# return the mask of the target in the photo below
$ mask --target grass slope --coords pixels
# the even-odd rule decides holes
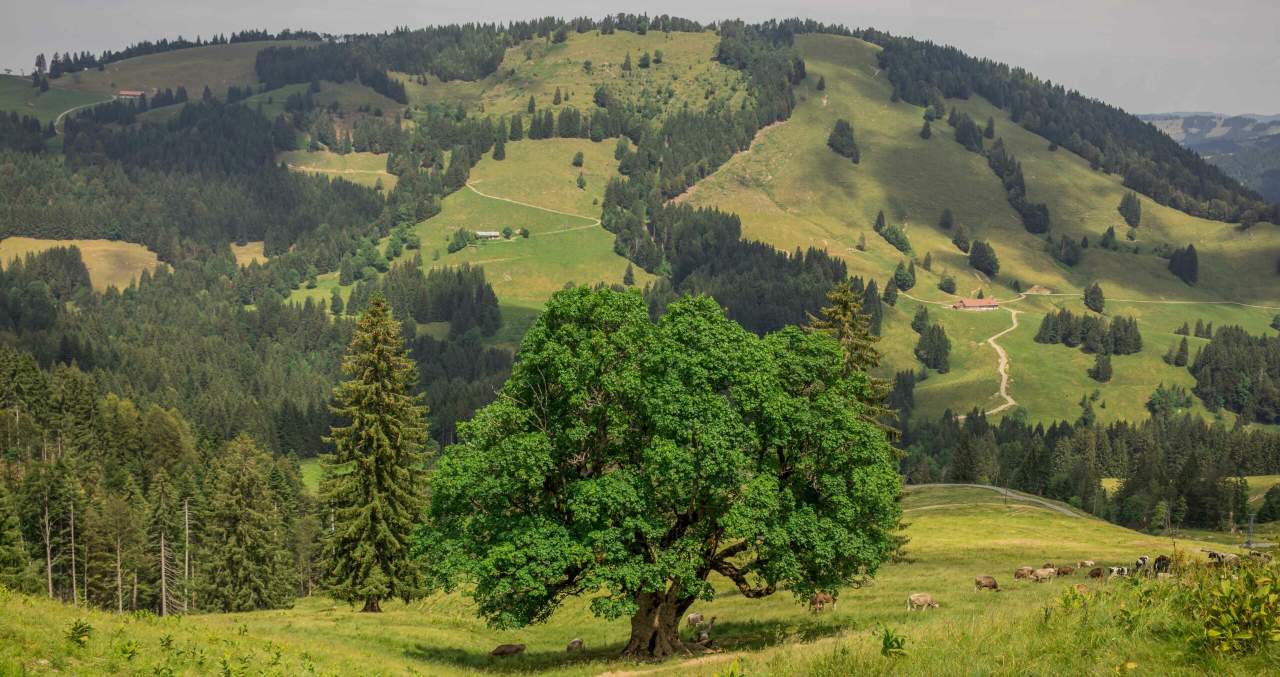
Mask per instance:
[[[653,675],[712,675],[738,660],[751,675],[834,674],[955,674],[959,660],[981,660],[981,672],[1004,674],[1100,674],[1132,661],[1149,674],[1256,674],[1264,659],[1236,662],[1192,656],[1172,638],[1127,630],[1105,620],[1110,598],[1128,586],[1089,584],[1100,592],[1092,623],[1064,619],[1070,626],[1046,632],[1045,611],[1077,577],[1040,584],[1012,581],[1011,570],[1021,565],[1094,559],[1101,563],[1130,563],[1136,555],[1169,552],[1175,544],[1085,517],[1071,517],[1016,497],[1007,500],[989,490],[959,487],[911,487],[904,501],[910,562],[886,565],[871,585],[843,591],[836,609],[816,616],[784,591],[763,600],[745,600],[727,581],[716,579],[717,599],[696,604],[692,610],[717,617],[714,635],[723,653],[641,667],[615,658],[627,635],[628,621],[592,619],[585,599],[571,599],[545,623],[513,632],[486,629],[464,596],[439,594],[408,605],[389,603],[381,615],[359,614],[353,608],[319,597],[301,600],[293,610],[165,618],[117,616],[17,595],[0,595],[0,672],[144,673],[166,665],[178,672],[237,671],[274,674],[471,674],[491,671],[561,675],[615,674],[638,669]],[[880,656],[876,625],[886,624],[908,638],[908,657],[891,661]],[[65,637],[67,627],[81,617],[95,628],[85,648],[75,648]],[[905,597],[921,591],[933,594],[942,607],[928,612],[906,612]],[[493,646],[508,641],[528,644],[526,655],[498,662],[486,655]],[[995,575],[1005,592],[974,594],[971,579],[978,574]],[[575,636],[585,639],[585,654],[565,654],[564,645]],[[1193,550],[1202,544],[1182,541],[1176,547]],[[822,668],[834,659],[842,669]]]
[[[193,99],[198,99],[206,85],[218,96],[222,97],[230,85],[240,86],[256,84],[258,79],[254,70],[254,63],[257,52],[267,46],[307,44],[301,41],[261,41],[199,47],[136,57],[107,64],[104,71],[90,70],[64,76],[51,82],[52,88],[111,95],[120,90],[141,90],[149,93],[156,89],[185,87]]]
[[[74,246],[79,249],[94,289],[101,292],[112,285],[122,290],[136,281],[142,272],[152,270],[161,265],[156,254],[142,245],[120,241],[75,239],[63,240],[48,240],[25,237],[11,237],[0,240],[0,265],[18,257],[56,247]]]
[[[398,180],[397,176],[386,171],[386,155],[367,152],[352,152],[344,155],[329,151],[288,151],[279,155],[278,160],[287,164],[290,169],[301,172],[337,176],[357,184],[374,188],[380,181],[383,188],[388,192],[394,188]]]
[[[54,120],[64,112],[78,107],[109,100],[108,96],[96,93],[53,88],[43,92],[31,85],[31,79],[7,75],[0,75],[0,111],[14,111],[22,115],[32,115],[45,124]]]
[[[741,153],[679,200],[729,210],[741,216],[745,237],[763,240],[785,250],[814,246],[845,258],[852,273],[884,282],[898,262],[908,258],[871,230],[879,210],[908,233],[916,260],[932,255],[932,273],[917,266],[918,285],[909,293],[926,301],[947,305],[955,298],[936,289],[942,276],[953,276],[963,297],[982,292],[1007,300],[1017,297],[1006,285],[1016,278],[1025,288],[1037,283],[1061,294],[1077,294],[1097,279],[1108,295],[1107,313],[1137,315],[1146,341],[1142,354],[1114,358],[1115,378],[1107,385],[1097,384],[1085,374],[1094,358],[1061,346],[1044,346],[1031,341],[1044,314],[1064,305],[1083,313],[1078,296],[1027,297],[1006,306],[1020,311],[1018,328],[998,341],[1010,356],[1010,392],[1021,408],[1035,420],[1076,419],[1080,397],[1101,391],[1095,410],[1101,420],[1145,417],[1144,403],[1158,382],[1192,384],[1188,371],[1167,366],[1161,359],[1181,322],[1198,318],[1263,332],[1280,305],[1273,261],[1280,252],[1280,228],[1263,223],[1242,234],[1235,226],[1192,217],[1143,199],[1144,218],[1136,243],[1139,255],[1089,248],[1083,263],[1072,270],[1048,256],[1042,239],[1026,233],[984,158],[957,145],[945,121],[934,122],[932,139],[921,139],[922,108],[890,100],[892,89],[876,66],[877,47],[849,37],[798,35],[796,45],[807,61],[808,80],[797,88],[798,107],[790,120],[762,131],[749,151]],[[1031,198],[1049,204],[1056,233],[1097,242],[1108,226],[1123,224],[1116,209],[1124,190],[1119,178],[1092,171],[1082,159],[1064,150],[1049,152],[1047,141],[1012,123],[1005,114],[976,97],[956,104],[982,122],[994,116],[998,133],[1023,164]],[[933,417],[948,408],[963,412],[976,405],[987,411],[999,403],[996,352],[984,341],[1012,324],[1008,313],[967,313],[933,305],[930,316],[944,325],[953,344],[951,373],[933,376],[917,386],[917,413]],[[881,348],[886,357],[884,372],[920,368],[911,351],[917,339],[908,324],[916,303],[903,298],[887,317]],[[1000,280],[992,282],[970,268],[948,233],[935,225],[946,207],[974,238],[990,240],[1001,259]],[[1191,288],[1173,277],[1153,250],[1158,245],[1181,246],[1193,241],[1201,253],[1202,284]],[[850,119],[862,154],[857,166],[826,148],[826,136],[838,118]],[[1208,303],[1235,300],[1265,308]],[[824,92],[815,87],[820,76],[826,80]],[[865,237],[865,252],[854,246]]]
[[[550,295],[568,284],[621,283],[628,262],[613,251],[613,236],[598,224],[599,205],[608,178],[617,172],[610,142],[593,143],[582,139],[534,140],[507,143],[507,160],[482,159],[471,172],[473,188],[465,188],[444,199],[441,213],[416,226],[422,247],[421,253],[426,267],[455,266],[465,263],[482,266],[500,301],[505,324],[496,341],[514,347]],[[504,228],[528,228],[531,237],[481,242],[454,253],[447,253],[447,244],[457,229],[500,231]],[[346,298],[352,286],[339,286],[337,272],[319,276],[316,288],[296,290],[290,299],[298,302],[306,298],[327,301],[336,288]],[[653,277],[638,268],[634,270],[636,286],[641,287]],[[582,170],[571,165],[572,156],[580,150],[586,158]],[[578,189],[575,182],[580,170],[587,179],[586,189]],[[405,251],[400,260],[410,258],[415,252]]]
[[[571,33],[566,43],[550,44],[535,39],[508,49],[497,72],[477,82],[441,82],[432,76],[425,87],[403,75],[411,104],[419,107],[431,104],[462,105],[469,110],[502,115],[525,112],[529,97],[534,95],[539,109],[552,106],[555,88],[571,96],[560,105],[588,110],[594,107],[592,97],[597,87],[606,84],[614,95],[639,107],[648,106],[656,118],[687,105],[697,110],[714,102],[738,106],[746,95],[746,81],[739,72],[711,61],[718,39],[714,33],[671,33],[651,32],[644,35],[623,31],[603,36],[594,31],[582,34]],[[638,65],[642,52],[663,51],[663,62],[641,70]],[[622,64],[629,53],[634,67],[629,73],[622,70]]]
[[[251,241],[241,245],[234,243],[230,245],[232,253],[238,265],[242,266],[246,266],[255,261],[261,264],[266,263],[269,258],[265,253],[264,248],[266,244],[262,241]]]

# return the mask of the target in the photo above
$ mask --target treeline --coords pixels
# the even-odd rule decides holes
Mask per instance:
[[[1204,218],[1250,222],[1268,217],[1272,210],[1258,195],[1147,123],[1115,107],[1039,79],[1024,70],[990,60],[971,57],[955,48],[867,29],[855,35],[882,47],[877,61],[894,87],[894,97],[920,106],[935,106],[944,98],[966,99],[975,93],[1008,112],[1015,123],[1085,158],[1095,168],[1123,176],[1125,184],[1159,202]]]
[[[56,134],[51,121],[48,127],[42,127],[38,119],[32,116],[19,116],[16,111],[6,114],[0,113],[0,150],[10,150],[29,153],[43,152],[45,145],[45,141]]]
[[[403,83],[387,75],[386,68],[376,63],[367,55],[356,50],[352,45],[345,43],[324,43],[314,46],[299,46],[267,47],[257,53],[255,61],[255,71],[259,79],[271,90],[289,84],[325,80],[340,83],[354,81],[369,87],[375,91],[401,104],[407,104],[408,100]]]
[[[1264,423],[1280,423],[1280,336],[1252,336],[1240,326],[1225,326],[1212,333],[1212,339],[1197,352],[1189,368],[1196,381],[1195,392],[1211,410],[1222,408],[1235,412],[1245,421]],[[1196,322],[1199,337],[1200,322]]]
[[[1249,505],[1243,475],[1280,472],[1280,435],[1207,423],[1198,416],[1157,415],[1141,423],[1119,422],[1104,426],[1082,417],[1081,422],[1030,425],[1021,415],[1004,416],[998,424],[992,424],[976,409],[960,421],[949,412],[940,419],[916,424],[903,432],[902,446],[907,452],[901,467],[909,483],[956,482],[987,483],[1057,499],[1123,525],[1155,531],[1181,527],[1220,529],[1248,522]],[[1109,494],[1102,489],[1102,478],[1120,478],[1120,487]],[[897,402],[910,400],[895,388]],[[910,379],[900,379],[904,390],[910,391]]]
[[[0,548],[4,548],[0,577],[18,590],[118,611],[135,610],[166,614],[189,611],[238,611],[289,606],[296,596],[308,594],[317,578],[319,518],[302,486],[296,461],[262,452],[252,438],[242,435],[226,443],[202,444],[182,414],[157,405],[140,405],[111,393],[103,395],[93,377],[70,365],[43,372],[30,356],[0,346],[0,436],[6,452],[0,460]]]
[[[59,54],[55,52],[47,62],[42,53],[35,60],[36,72],[56,78],[65,73],[72,73],[92,68],[100,69],[106,64],[130,58],[191,48],[245,42],[283,40],[319,40],[323,38],[321,34],[310,31],[284,29],[278,33],[262,30],[246,30],[232,33],[229,37],[223,34],[216,34],[206,41],[198,36],[194,41],[179,37],[172,40],[165,38],[155,41],[140,41],[121,50],[104,50],[99,57],[87,52]]]

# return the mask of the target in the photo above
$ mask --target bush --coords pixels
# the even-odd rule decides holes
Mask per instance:
[[[953,295],[956,291],[956,283],[953,277],[948,275],[943,277],[938,286],[940,290]]]
[[[1203,622],[1203,633],[1199,640],[1209,650],[1225,654],[1246,654],[1256,652],[1270,642],[1280,642],[1280,594],[1277,590],[1280,565],[1274,562],[1263,564],[1245,561],[1235,570],[1217,570],[1214,575],[1203,575],[1194,581],[1194,591],[1190,606],[1191,615]]]
[[[92,626],[82,618],[77,618],[69,627],[66,633],[66,638],[75,645],[82,647],[86,645],[90,638],[93,632]]]

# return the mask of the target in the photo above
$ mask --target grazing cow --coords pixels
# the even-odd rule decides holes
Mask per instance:
[[[1153,567],[1154,571],[1158,574],[1165,573],[1169,571],[1172,562],[1171,558],[1166,555],[1160,555],[1154,560]]]
[[[914,593],[909,596],[907,602],[907,608],[909,611],[930,608],[938,608],[939,605],[930,594],[924,593]]]
[[[1077,566],[1081,569],[1086,569],[1091,568],[1095,566],[1095,562],[1092,560],[1083,560],[1078,562]]]
[[[1088,574],[1089,578],[1095,579],[1099,579],[1103,578],[1104,571],[1102,567],[1095,567]]]
[[[974,577],[975,592],[987,589],[998,592],[999,588],[998,584],[995,578],[985,575]]]
[[[1076,568],[1069,566],[1064,566],[1060,567],[1056,570],[1056,576],[1069,576],[1073,574]]]
[[[1109,578],[1120,577],[1127,577],[1129,574],[1129,568],[1122,566],[1113,566],[1109,568]]]
[[[566,648],[566,652],[573,653],[582,652],[584,649],[584,641],[580,638],[575,638],[569,642]]]
[[[1251,550],[1248,554],[1249,557],[1260,561],[1264,563],[1269,563],[1272,559],[1272,555],[1255,550]]]
[[[1032,572],[1032,580],[1039,583],[1052,579],[1056,574],[1056,569],[1049,567],[1038,569]]]
[[[835,600],[834,596],[826,592],[817,592],[812,595],[810,599],[810,609],[812,613],[820,613],[825,610],[826,606],[829,605],[834,609],[835,605]]]
[[[692,628],[701,625],[704,621],[704,617],[702,613],[691,613],[686,616],[686,626]]]
[[[1023,566],[1014,571],[1014,580],[1026,579],[1030,579],[1034,568],[1029,566]]]
[[[1210,560],[1214,563],[1222,566],[1238,564],[1239,557],[1232,553],[1222,553],[1210,550],[1202,549],[1202,551],[1207,553]]]
[[[504,657],[517,655],[525,651],[527,645],[521,644],[501,644],[491,651],[489,655],[496,657]]]
[[[1148,555],[1142,555],[1137,558],[1133,567],[1135,571],[1139,571],[1143,569],[1147,564],[1150,559]]]

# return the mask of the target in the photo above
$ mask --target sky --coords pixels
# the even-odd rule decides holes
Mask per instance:
[[[705,21],[736,17],[749,21],[796,16],[857,27],[870,27],[957,46],[972,55],[997,59],[1136,113],[1179,111],[1280,114],[1280,3],[1275,0],[965,0],[825,0],[673,2],[657,0],[628,4],[574,0],[546,3],[481,0],[454,2],[395,0],[115,0],[90,2],[67,0],[0,0],[0,67],[29,73],[37,53],[117,49],[139,40],[227,33],[246,28],[305,28],[328,33],[378,32],[405,25],[412,27],[468,21],[498,21],[542,15],[599,17],[616,11],[664,13]]]

